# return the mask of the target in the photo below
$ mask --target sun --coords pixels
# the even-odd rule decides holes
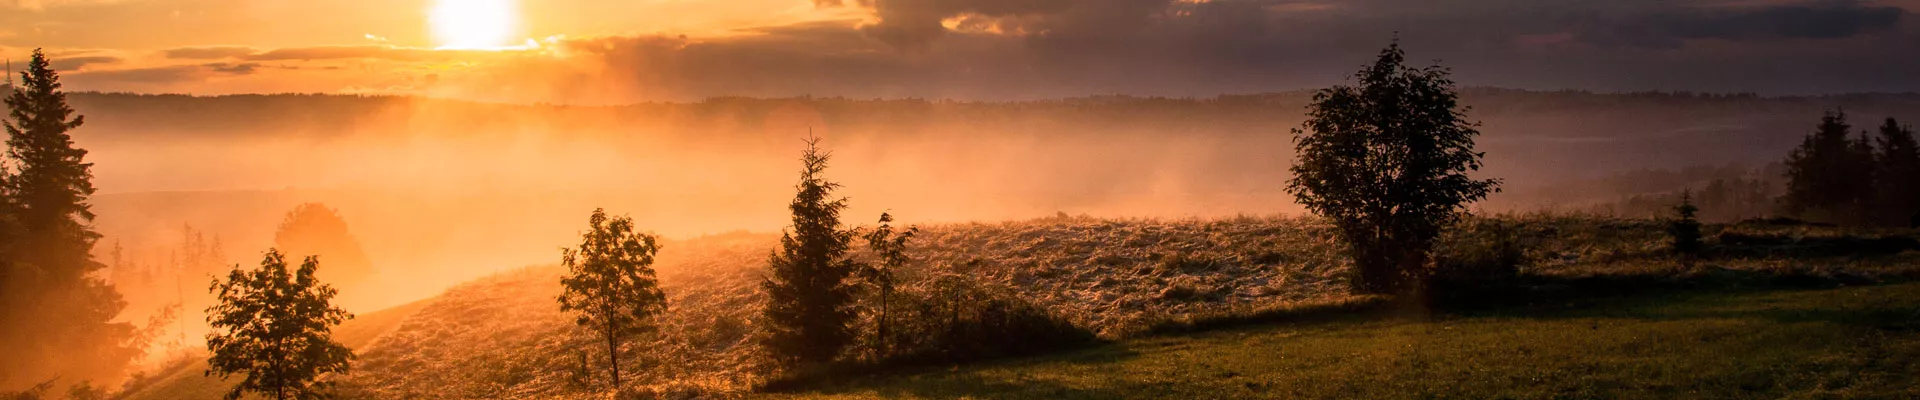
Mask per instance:
[[[438,0],[428,14],[433,38],[441,49],[492,49],[504,47],[513,43],[518,18],[515,0]]]

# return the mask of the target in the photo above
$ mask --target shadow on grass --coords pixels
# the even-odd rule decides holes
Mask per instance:
[[[856,367],[844,366],[837,370],[789,381],[784,385],[763,388],[764,391],[778,393],[871,394],[886,398],[920,397],[925,398],[1011,398],[1062,399],[1108,399],[1129,397],[1126,392],[1109,388],[1094,389],[1071,387],[1059,382],[1037,379],[1003,378],[984,375],[978,371],[1000,368],[1011,370],[1024,370],[1039,364],[1102,365],[1118,363],[1137,357],[1139,353],[1123,346],[1103,342],[1092,347],[1080,346],[1065,349],[1048,356],[992,359],[940,366],[926,365],[911,366],[869,365]],[[966,372],[961,372],[960,365],[967,365]]]

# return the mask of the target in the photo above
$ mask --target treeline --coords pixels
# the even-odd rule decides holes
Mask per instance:
[[[1790,181],[1781,203],[1783,213],[1813,220],[1843,224],[1889,226],[1920,226],[1920,146],[1916,146],[1913,129],[1892,118],[1885,119],[1876,132],[1860,131],[1857,139],[1844,111],[1833,111],[1824,116],[1816,129],[1785,160]]]

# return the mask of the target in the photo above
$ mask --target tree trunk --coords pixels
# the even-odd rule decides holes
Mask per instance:
[[[881,311],[878,330],[881,355],[883,358],[892,354],[889,343],[888,326],[888,299],[891,286],[885,284],[882,288],[880,301],[881,305]]]
[[[620,388],[619,367],[617,359],[617,342],[615,333],[617,330],[617,324],[609,323],[606,333],[611,371],[611,375],[613,386],[616,391]]]

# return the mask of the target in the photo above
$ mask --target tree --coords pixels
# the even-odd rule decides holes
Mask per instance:
[[[850,323],[855,315],[852,305],[859,287],[847,279],[862,267],[846,256],[856,232],[842,227],[839,216],[846,206],[845,198],[832,199],[832,191],[839,188],[838,184],[824,180],[824,173],[831,155],[818,150],[818,138],[808,138],[801,160],[803,165],[795,199],[791,200],[792,225],[784,231],[779,247],[769,257],[770,276],[762,285],[768,296],[764,311],[767,333],[761,341],[777,361],[788,366],[804,363],[823,363],[836,358],[853,338]]]
[[[908,241],[918,233],[918,227],[909,226],[905,231],[895,231],[890,224],[894,219],[890,214],[884,213],[880,216],[878,227],[865,236],[870,250],[878,257],[880,262],[863,269],[863,276],[868,282],[879,290],[879,313],[876,319],[876,334],[880,354],[891,354],[891,347],[887,341],[890,336],[888,302],[894,288],[894,279],[895,271],[903,267],[912,260],[905,254]]]
[[[94,217],[87,199],[95,193],[86,150],[76,147],[69,132],[82,126],[85,119],[69,106],[57,73],[43,52],[36,49],[18,85],[7,90],[4,102],[9,109],[5,122],[0,122],[8,136],[6,154],[13,168],[0,167],[0,234],[0,355],[0,386],[11,386],[56,376],[77,381],[114,379],[145,349],[137,329],[129,323],[113,322],[127,304],[109,283],[94,274],[107,266],[93,259],[91,252],[99,236],[90,226]]]
[[[304,203],[288,212],[279,226],[274,237],[275,246],[290,257],[323,256],[329,261],[328,280],[348,286],[350,292],[351,288],[369,277],[374,271],[365,252],[349,230],[346,222],[336,210],[319,203]]]
[[[1889,224],[1905,223],[1911,226],[1920,227],[1920,144],[1916,143],[1912,127],[1900,124],[1894,118],[1888,118],[1880,128],[1876,140],[1878,147],[1876,162],[1878,170],[1874,175],[1879,178],[1880,201],[1877,208],[1884,210],[1877,219]]]
[[[1804,138],[1802,144],[1790,152],[1786,161],[1788,186],[1781,203],[1785,213],[1811,219],[1848,223],[1859,223],[1863,219],[1861,214],[1871,197],[1872,187],[1872,154],[1870,145],[1851,139],[1851,126],[1847,122],[1844,110],[1826,113],[1815,131]]]
[[[1698,253],[1702,246],[1701,237],[1701,224],[1696,218],[1696,214],[1700,209],[1694,205],[1691,191],[1683,191],[1679,203],[1673,207],[1676,218],[1669,222],[1668,231],[1672,239],[1672,247],[1675,252],[1682,255],[1690,256]]]
[[[1376,62],[1353,75],[1359,86],[1337,86],[1316,92],[1303,129],[1294,129],[1297,157],[1288,191],[1306,208],[1332,221],[1347,244],[1357,266],[1353,281],[1356,292],[1378,294],[1403,293],[1421,289],[1435,238],[1446,227],[1464,215],[1464,206],[1498,191],[1498,180],[1473,180],[1466,172],[1479,170],[1484,154],[1473,151],[1477,123],[1468,122],[1445,67],[1410,68],[1403,65],[1404,55],[1396,41],[1381,52]]]
[[[353,355],[348,348],[332,340],[331,329],[354,316],[330,303],[337,291],[315,278],[319,267],[318,257],[307,256],[297,270],[290,272],[282,252],[270,248],[257,269],[245,270],[235,265],[224,282],[215,277],[210,288],[219,301],[207,310],[209,326],[215,330],[207,335],[207,348],[210,354],[206,375],[226,378],[233,374],[243,374],[246,378],[225,395],[226,400],[235,400],[250,392],[278,400],[326,398],[330,383],[318,380],[325,373],[348,373]]]
[[[596,209],[589,218],[590,230],[582,235],[582,242],[578,249],[563,249],[563,262],[569,273],[560,281],[565,291],[558,299],[562,311],[575,312],[576,324],[596,330],[606,341],[613,386],[618,389],[620,382],[618,350],[620,340],[625,337],[650,332],[654,329],[652,318],[666,310],[666,298],[658,286],[652,264],[659,247],[653,235],[633,233],[633,221],[626,217],[608,217],[602,209]]]

